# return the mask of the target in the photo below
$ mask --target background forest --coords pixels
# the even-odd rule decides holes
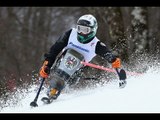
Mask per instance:
[[[108,45],[115,54],[119,55],[122,60],[125,64],[131,64],[133,60],[133,54],[139,56],[146,53],[160,58],[159,54],[160,46],[160,7],[0,7],[0,95],[4,94],[8,91],[14,91],[16,87],[27,87],[27,85],[32,83],[36,79],[38,78],[38,73],[43,61],[43,56],[55,42],[62,33],[76,25],[76,22],[81,15],[86,14],[93,14],[97,18],[98,24],[98,30],[97,37],[107,45]],[[97,57],[94,61],[98,63],[98,64],[103,63],[103,60]]]

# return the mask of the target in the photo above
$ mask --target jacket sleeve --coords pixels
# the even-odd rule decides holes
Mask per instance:
[[[110,63],[114,62],[116,60],[116,56],[112,54],[112,53],[107,46],[103,43],[99,41],[98,40],[96,47],[96,51],[95,51],[97,55],[98,55],[105,59]]]
[[[44,56],[45,60],[49,61],[48,62],[48,67],[50,67],[51,68],[57,56],[62,50],[66,45],[67,47],[69,37],[72,30],[71,28],[70,30],[69,30],[59,37],[55,44],[52,45],[48,53],[45,53]]]

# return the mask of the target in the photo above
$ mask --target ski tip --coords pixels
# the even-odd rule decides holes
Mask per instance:
[[[50,104],[51,102],[49,98],[48,97],[44,97],[40,100],[45,104]]]

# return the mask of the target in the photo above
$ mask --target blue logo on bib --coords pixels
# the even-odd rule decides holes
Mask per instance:
[[[72,46],[77,48],[83,51],[88,52],[90,51],[86,49],[72,43],[73,42],[68,43],[72,45]]]

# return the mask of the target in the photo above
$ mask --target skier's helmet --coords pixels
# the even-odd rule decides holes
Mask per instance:
[[[82,43],[86,43],[92,39],[93,38],[94,38],[97,32],[98,25],[97,22],[96,18],[92,15],[88,14],[86,15],[84,15],[79,18],[77,22],[77,33],[78,31],[77,37],[78,41]]]

